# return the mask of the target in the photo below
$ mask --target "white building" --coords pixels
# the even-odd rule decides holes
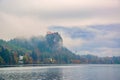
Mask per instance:
[[[19,55],[19,64],[23,64],[23,56]]]

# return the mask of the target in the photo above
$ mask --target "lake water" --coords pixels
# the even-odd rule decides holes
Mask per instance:
[[[84,64],[79,65],[55,65],[51,66],[53,65],[47,66],[33,66],[17,67],[8,67],[0,68],[0,80],[120,80],[120,65],[100,65],[94,64],[96,65],[88,64]]]

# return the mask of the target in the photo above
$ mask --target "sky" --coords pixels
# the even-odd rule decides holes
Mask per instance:
[[[16,37],[28,37],[32,36],[45,35],[47,31],[59,32],[60,33],[62,37],[64,42],[64,46],[66,47],[77,54],[83,55],[88,54],[90,54],[100,56],[120,56],[120,5],[120,0],[0,0],[0,39],[9,40]]]

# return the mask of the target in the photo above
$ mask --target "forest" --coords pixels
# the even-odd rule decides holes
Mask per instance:
[[[46,36],[31,37],[30,39],[22,38],[15,38],[8,41],[7,41],[0,39],[0,65],[9,65],[26,64],[120,64],[120,56],[114,57],[116,56],[110,57],[100,57],[92,55],[77,55],[74,53],[70,51],[70,50],[63,46],[63,40],[61,36],[58,32],[53,32],[55,33],[47,33]]]

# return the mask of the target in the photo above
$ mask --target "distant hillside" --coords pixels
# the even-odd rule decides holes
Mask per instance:
[[[63,40],[61,36],[58,32],[53,33],[49,32],[45,37],[41,36],[37,37],[33,37],[29,39],[21,38],[16,38],[9,41],[0,40],[0,64],[21,64],[19,63],[28,64],[62,64],[79,63],[95,63],[93,64],[100,63],[116,63],[120,63],[120,57],[108,57],[100,58],[96,56],[90,55],[86,55],[82,56],[76,55],[69,50],[63,46]]]

